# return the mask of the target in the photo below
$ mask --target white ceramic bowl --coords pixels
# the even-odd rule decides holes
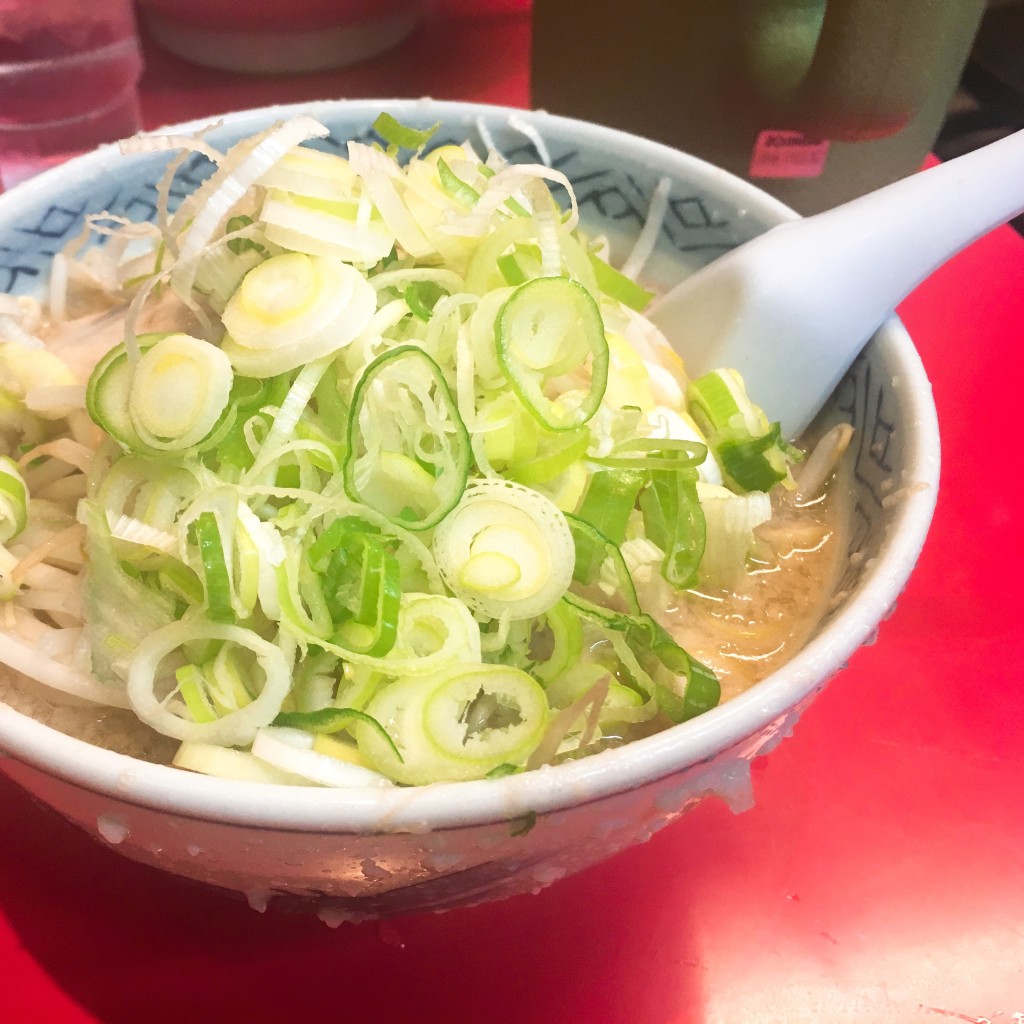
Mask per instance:
[[[858,646],[870,639],[902,590],[923,544],[936,497],[940,445],[930,387],[911,342],[895,318],[884,326],[838,387],[826,415],[851,419],[856,429],[853,520],[840,601],[805,648],[780,670],[744,694],[688,723],[596,756],[501,779],[369,792],[271,786],[220,780],[137,761],[63,735],[0,704],[0,762],[9,776],[72,821],[131,858],[251,896],[308,899],[330,920],[453,907],[540,888],[649,837],[706,795],[717,794],[739,811],[751,802],[749,763],[789,733],[802,711]],[[334,146],[364,135],[381,109],[420,127],[441,120],[445,138],[480,140],[481,129],[510,159],[551,162],[575,182],[584,224],[608,233],[620,257],[643,221],[650,193],[663,175],[672,181],[670,209],[648,270],[655,283],[669,285],[684,273],[793,214],[773,199],[727,173],[666,147],[615,131],[548,115],[458,103],[381,100],[314,104],[301,108],[330,127]],[[108,147],[53,170],[0,198],[0,288],[17,293],[41,293],[52,254],[79,229],[84,213],[110,209],[140,220],[153,213],[154,189],[167,156],[153,154],[124,157]],[[230,115],[210,137],[217,144],[255,131],[298,108],[277,108]],[[185,175],[203,175],[198,157]],[[534,130],[548,152],[536,153]]]

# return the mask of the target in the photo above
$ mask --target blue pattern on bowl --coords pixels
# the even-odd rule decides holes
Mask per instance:
[[[47,189],[39,187],[36,196],[0,234],[0,291],[17,294],[42,294],[50,258],[81,233],[87,215],[107,212],[141,222],[154,220],[157,209],[157,185],[172,154],[156,153],[119,166],[115,154],[107,147],[108,159],[79,162],[84,173],[72,183],[62,181],[60,201],[55,201]],[[607,154],[580,146],[551,152],[551,164],[573,181],[584,222],[631,235],[644,224],[651,194],[660,176],[644,168],[625,169],[609,162]],[[674,187],[659,242],[663,252],[704,255],[701,263],[728,249],[757,231],[737,228],[714,203],[684,180]],[[541,159],[535,147],[503,117],[487,118],[487,132],[511,163],[536,163]],[[374,114],[359,120],[336,116],[323,118],[332,135],[313,143],[318,149],[337,150],[349,140],[380,141],[370,128]],[[193,154],[176,173],[170,193],[172,210],[212,172],[213,164],[200,154]],[[464,120],[461,134],[449,120],[437,142],[458,142],[468,137],[480,154],[487,151],[475,122]],[[213,130],[206,138],[222,149],[250,131],[233,126]],[[424,118],[421,127],[430,126],[430,118]]]

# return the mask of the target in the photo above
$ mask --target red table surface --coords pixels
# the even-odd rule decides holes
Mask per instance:
[[[0,780],[0,1021],[69,1024],[332,1021],[545,1024],[559,1021],[735,1024],[1024,1020],[1024,702],[1017,659],[1024,648],[1020,398],[1024,390],[1024,239],[1002,228],[958,256],[917,290],[900,309],[932,379],[944,438],[942,485],[934,524],[916,573],[875,645],[862,649],[803,717],[792,737],[754,767],[755,808],[737,817],[711,799],[641,846],[540,893],[478,908],[330,928],[311,916],[251,910],[244,902],[124,860]],[[365,67],[292,79],[255,79],[196,69],[152,50],[143,87],[146,121],[152,125],[256,105],[342,95],[429,95],[527,105],[529,24],[523,12],[454,17],[430,22],[400,49]]]

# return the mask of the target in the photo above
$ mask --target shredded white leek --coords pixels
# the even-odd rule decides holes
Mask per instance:
[[[687,598],[677,590],[689,557],[700,584],[721,584],[743,572],[756,527],[772,514],[767,493],[730,493],[687,405],[688,378],[667,342],[640,311],[648,293],[634,283],[653,251],[670,198],[667,179],[651,190],[647,222],[620,273],[603,260],[608,252],[581,232],[576,194],[531,123],[513,116],[508,126],[530,139],[542,163],[509,165],[481,122],[484,158],[468,143],[427,148],[428,132],[377,125],[389,148],[349,140],[346,156],[303,145],[327,133],[313,118],[297,117],[219,150],[212,135],[145,137],[124,144],[125,151],[172,153],[159,183],[154,224],[100,212],[53,262],[47,315],[32,300],[0,298],[0,661],[69,699],[131,709],[146,726],[180,741],[176,767],[251,782],[355,788],[477,779],[593,752],[637,727],[658,728],[714,704],[717,682],[660,625],[663,609]],[[193,153],[213,163],[208,179],[174,208],[179,170]],[[725,399],[740,395],[743,382],[723,371]],[[801,482],[817,485],[824,452]]]
[[[314,749],[315,736],[301,730],[269,727],[258,731],[252,745],[252,752],[255,757],[279,769],[301,777],[311,783],[344,788],[353,787],[390,787],[393,783],[386,776],[357,764],[345,761]]]

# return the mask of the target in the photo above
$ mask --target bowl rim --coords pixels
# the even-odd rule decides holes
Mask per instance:
[[[874,342],[898,370],[909,439],[905,452],[903,501],[888,529],[882,553],[854,596],[791,660],[755,686],[693,720],[583,759],[497,779],[368,790],[283,786],[234,781],[184,772],[169,766],[152,764],[89,744],[36,721],[0,701],[0,752],[41,772],[122,803],[224,824],[318,833],[421,831],[462,827],[555,812],[630,791],[681,772],[739,745],[787,714],[823,685],[874,632],[902,591],[924,543],[936,501],[939,475],[939,431],[931,388],[916,349],[901,322],[894,315],[878,330]],[[624,147],[649,167],[688,171],[726,190],[749,213],[774,223],[798,217],[797,213],[747,182],[697,157],[616,129],[546,113],[496,105],[424,99],[331,100],[264,107],[162,127],[149,134],[194,132],[219,120],[227,128],[247,131],[298,114],[370,118],[385,109],[402,118],[423,114],[437,118],[517,118],[537,129],[616,149]],[[104,173],[123,159],[115,143],[47,171],[0,196],[0,217],[51,192],[67,175],[89,177]]]

